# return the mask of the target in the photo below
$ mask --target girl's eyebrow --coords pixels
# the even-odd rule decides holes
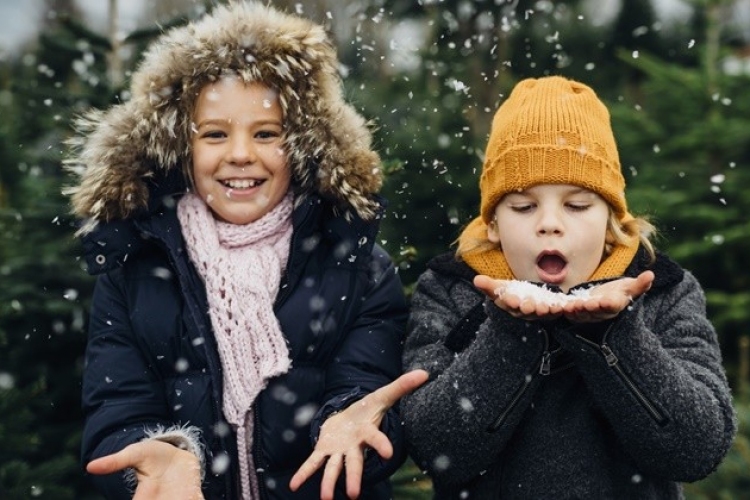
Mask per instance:
[[[195,128],[198,129],[208,125],[229,125],[232,121],[231,119],[221,118],[207,118],[195,124]],[[268,119],[266,120],[258,120],[251,123],[254,126],[265,126],[270,125],[282,127],[282,122],[278,120],[272,119]]]
[[[229,120],[225,119],[221,119],[215,118],[217,119],[206,119],[199,122],[195,124],[195,128],[199,129],[204,126],[209,125],[225,125],[229,123]]]

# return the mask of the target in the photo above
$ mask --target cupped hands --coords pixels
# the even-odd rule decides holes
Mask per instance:
[[[519,295],[512,292],[511,281],[494,279],[484,275],[479,275],[474,278],[474,285],[492,299],[496,306],[517,318],[529,320],[548,320],[563,316],[572,322],[587,323],[603,321],[616,317],[635,300],[650,289],[654,280],[654,272],[646,271],[634,278],[625,277],[603,283],[588,289],[586,294],[572,295],[546,290],[547,294]],[[550,298],[550,294],[557,295],[557,301],[555,297]]]

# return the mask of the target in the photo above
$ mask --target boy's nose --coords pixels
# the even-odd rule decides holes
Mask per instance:
[[[537,230],[538,234],[548,235],[549,234],[562,234],[563,230],[563,224],[560,215],[557,210],[551,209],[539,209],[539,218],[537,224]]]

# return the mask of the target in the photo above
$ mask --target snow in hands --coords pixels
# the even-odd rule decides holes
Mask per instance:
[[[589,289],[579,289],[573,290],[568,294],[551,290],[546,284],[540,285],[528,281],[516,280],[510,280],[505,282],[504,286],[496,288],[495,293],[498,297],[504,295],[514,295],[519,298],[522,302],[527,299],[533,300],[536,303],[543,303],[549,305],[564,305],[570,302],[578,300],[585,300],[590,297]]]

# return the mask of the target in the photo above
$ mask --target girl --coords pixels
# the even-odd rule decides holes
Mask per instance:
[[[69,165],[82,175],[79,185],[70,190],[75,213],[87,220],[81,231],[90,272],[99,275],[92,304],[83,386],[83,404],[86,417],[82,455],[97,485],[108,498],[144,498],[277,499],[286,498],[390,498],[387,479],[405,457],[400,418],[390,406],[427,377],[423,371],[405,375],[392,383],[401,373],[401,341],[407,311],[401,284],[389,256],[374,243],[382,207],[376,195],[381,183],[378,155],[370,147],[370,133],[362,117],[343,100],[335,52],[322,27],[256,3],[233,3],[196,22],[167,32],[150,47],[132,80],[130,100],[103,112],[93,112],[78,123],[80,136]],[[346,460],[346,483],[336,483]]]
[[[413,299],[404,356],[406,369],[423,368],[430,372],[430,381],[402,401],[402,411],[411,455],[432,476],[436,498],[624,498],[682,498],[678,482],[699,480],[715,469],[729,448],[737,427],[715,332],[706,317],[704,295],[693,275],[653,249],[648,237],[653,226],[628,212],[619,160],[607,110],[588,86],[558,76],[521,81],[496,113],[480,181],[481,213],[460,235],[457,253],[434,259],[419,280]]]

